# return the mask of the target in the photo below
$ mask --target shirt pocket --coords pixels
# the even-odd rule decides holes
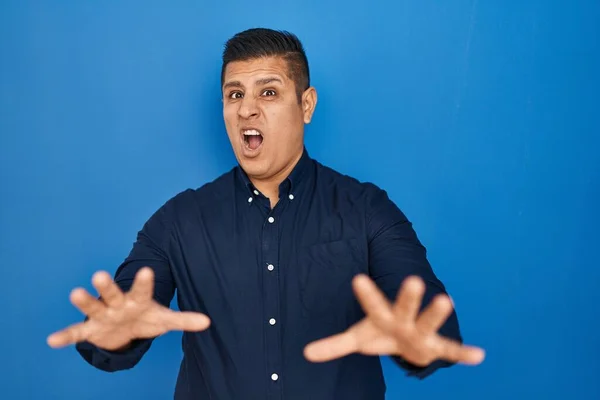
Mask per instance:
[[[305,247],[299,256],[301,301],[304,309],[310,316],[321,316],[338,311],[343,311],[350,303],[353,298],[351,283],[353,277],[360,272],[363,262],[358,239],[352,238],[313,244]]]

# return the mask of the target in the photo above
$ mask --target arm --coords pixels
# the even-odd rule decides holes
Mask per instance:
[[[153,269],[155,278],[154,285],[154,299],[163,306],[168,307],[174,295],[175,285],[166,252],[167,244],[170,238],[169,209],[169,202],[162,207],[145,223],[136,240],[128,256],[118,268],[115,274],[115,283],[125,292],[129,291],[135,276],[140,268],[147,266]],[[111,372],[127,369],[134,367],[149,349],[154,338],[135,340],[122,350],[116,351],[109,351],[98,347],[86,341],[76,344],[76,349],[83,358],[91,365],[104,371]]]
[[[410,275],[416,275],[422,278],[425,283],[426,287],[421,310],[425,308],[437,294],[446,294],[446,290],[443,284],[436,276],[426,257],[426,250],[419,240],[410,222],[402,212],[388,197],[385,191],[376,188],[369,201],[367,217],[367,224],[369,235],[369,272],[372,279],[390,301],[394,302],[401,283]],[[453,365],[443,360],[436,361],[425,367],[419,367],[411,364],[396,356],[391,356],[396,364],[408,372],[408,376],[415,376],[422,379],[430,375],[440,368]],[[455,310],[440,329],[439,334],[462,343],[460,331],[456,313]]]

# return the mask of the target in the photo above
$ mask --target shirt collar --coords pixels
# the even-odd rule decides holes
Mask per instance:
[[[291,172],[287,179],[290,184],[290,190],[296,191],[300,186],[306,176],[311,163],[311,158],[308,153],[308,152],[305,146],[301,157]]]
[[[288,176],[279,186],[280,194],[287,194],[293,191],[297,191],[306,176],[312,160],[305,146],[303,148],[303,152],[301,157]],[[251,196],[256,195],[255,191],[256,189],[245,172],[240,165],[237,166],[238,172],[244,186]]]

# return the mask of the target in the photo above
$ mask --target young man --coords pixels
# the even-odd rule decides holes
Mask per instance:
[[[153,339],[171,330],[183,331],[183,357],[174,399],[384,399],[385,385],[378,355],[389,355],[410,374],[423,379],[437,369],[457,363],[479,364],[484,358],[482,349],[462,345],[457,318],[443,285],[436,277],[410,222],[380,188],[341,174],[311,158],[303,145],[304,125],[310,122],[317,103],[317,92],[310,84],[308,63],[302,45],[293,34],[263,29],[254,29],[239,33],[227,42],[223,56],[222,82],[224,123],[239,166],[200,188],[179,193],[163,205],[145,224],[127,258],[113,277],[101,270],[92,277],[99,299],[79,287],[71,293],[71,302],[87,316],[86,320],[49,336],[49,346],[60,347],[74,343],[85,360],[101,370],[115,371],[134,367],[150,347]],[[177,288],[180,313],[168,308]]]

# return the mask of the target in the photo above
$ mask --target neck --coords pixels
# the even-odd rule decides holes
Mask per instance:
[[[254,186],[270,200],[271,207],[274,208],[279,199],[279,186],[290,174],[302,156],[303,151],[301,150],[297,156],[281,170],[274,175],[264,179],[254,177],[250,177],[250,180]]]

